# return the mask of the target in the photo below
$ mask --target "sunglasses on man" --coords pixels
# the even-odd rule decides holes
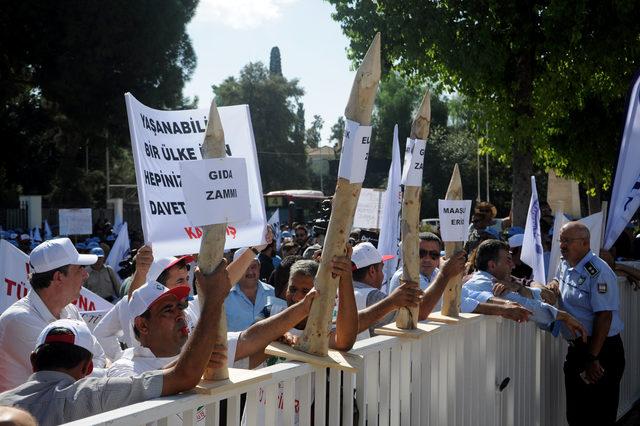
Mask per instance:
[[[423,257],[427,256],[431,257],[431,259],[435,260],[439,258],[440,256],[440,252],[438,251],[432,251],[419,249],[419,254],[420,258],[425,258]]]

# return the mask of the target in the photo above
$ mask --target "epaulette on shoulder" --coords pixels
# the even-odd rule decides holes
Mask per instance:
[[[585,263],[584,267],[585,269],[591,277],[593,277],[597,276],[600,272],[594,265],[590,260],[589,262]]]

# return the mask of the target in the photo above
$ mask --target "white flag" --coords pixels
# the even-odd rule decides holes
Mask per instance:
[[[396,124],[394,131],[392,150],[392,162],[389,171],[387,188],[383,195],[382,208],[382,215],[378,247],[378,251],[384,255],[395,254],[396,257],[385,262],[383,268],[385,280],[382,288],[387,288],[388,282],[396,270],[401,260],[401,252],[399,244],[401,239],[400,226],[402,198],[401,177],[400,154],[398,135],[398,127]]]
[[[554,222],[552,243],[547,273],[547,283],[551,281],[554,277],[561,258],[560,245],[559,239],[561,230],[564,225],[570,221],[563,213],[562,207],[559,207],[556,211]]]
[[[43,241],[42,240],[40,230],[39,228],[34,228],[33,237],[33,241],[35,241],[39,243]]]
[[[631,94],[619,156],[607,220],[604,245],[606,251],[611,248],[640,205],[640,164],[638,160],[640,156],[640,76],[635,82]]]
[[[47,220],[45,218],[44,223],[44,228],[45,236],[45,240],[48,240],[53,238],[53,235],[50,227]]]
[[[578,221],[583,224],[589,229],[590,233],[590,244],[591,250],[598,254],[601,246],[602,228],[603,216],[603,212],[599,212],[583,218]]]
[[[532,190],[530,203],[525,228],[521,257],[522,261],[533,269],[533,279],[540,283],[545,284],[545,274],[543,248],[541,242],[540,219],[540,211],[537,190],[534,175],[531,179]]]
[[[281,235],[279,209],[276,209],[268,221],[268,225],[271,226],[274,234],[274,238],[276,242],[276,250],[279,251],[281,246]]]
[[[119,264],[129,254],[130,250],[130,242],[128,234],[128,227],[126,221],[121,225],[116,239],[113,246],[110,251],[105,263],[109,266],[117,273],[121,268]]]

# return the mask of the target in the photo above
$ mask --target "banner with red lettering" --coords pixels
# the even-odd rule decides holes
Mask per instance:
[[[163,111],[149,108],[138,101],[130,94],[125,95],[143,229],[145,242],[153,245],[154,257],[159,258],[199,252],[202,229],[192,225],[187,216],[179,164],[185,161],[202,160],[200,147],[203,142],[208,120],[208,108],[176,111]],[[244,158],[246,163],[251,215],[249,221],[228,225],[225,249],[259,245],[263,243],[266,220],[260,174],[248,105],[239,105],[218,108],[224,130],[227,156]]]
[[[25,296],[31,288],[29,283],[28,276],[30,272],[29,256],[5,240],[0,240],[0,278],[2,281],[2,287],[0,290],[0,314],[15,302]],[[83,287],[81,290],[79,299],[73,302],[81,313],[88,312],[94,313],[99,312],[103,313],[111,309],[113,305],[89,290]]]

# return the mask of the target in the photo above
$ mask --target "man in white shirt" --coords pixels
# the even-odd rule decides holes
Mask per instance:
[[[97,262],[97,255],[80,255],[68,238],[60,238],[47,241],[37,246],[30,254],[30,262],[33,272],[30,279],[32,289],[27,296],[14,303],[0,317],[0,392],[13,388],[25,382],[32,373],[32,368],[29,357],[42,330],[49,324],[58,319],[71,319],[82,320],[77,308],[71,303],[79,297],[82,284],[88,276],[84,266]],[[97,369],[104,369],[106,360],[102,347],[96,342],[94,364]],[[96,374],[100,374],[101,370],[96,370]]]

